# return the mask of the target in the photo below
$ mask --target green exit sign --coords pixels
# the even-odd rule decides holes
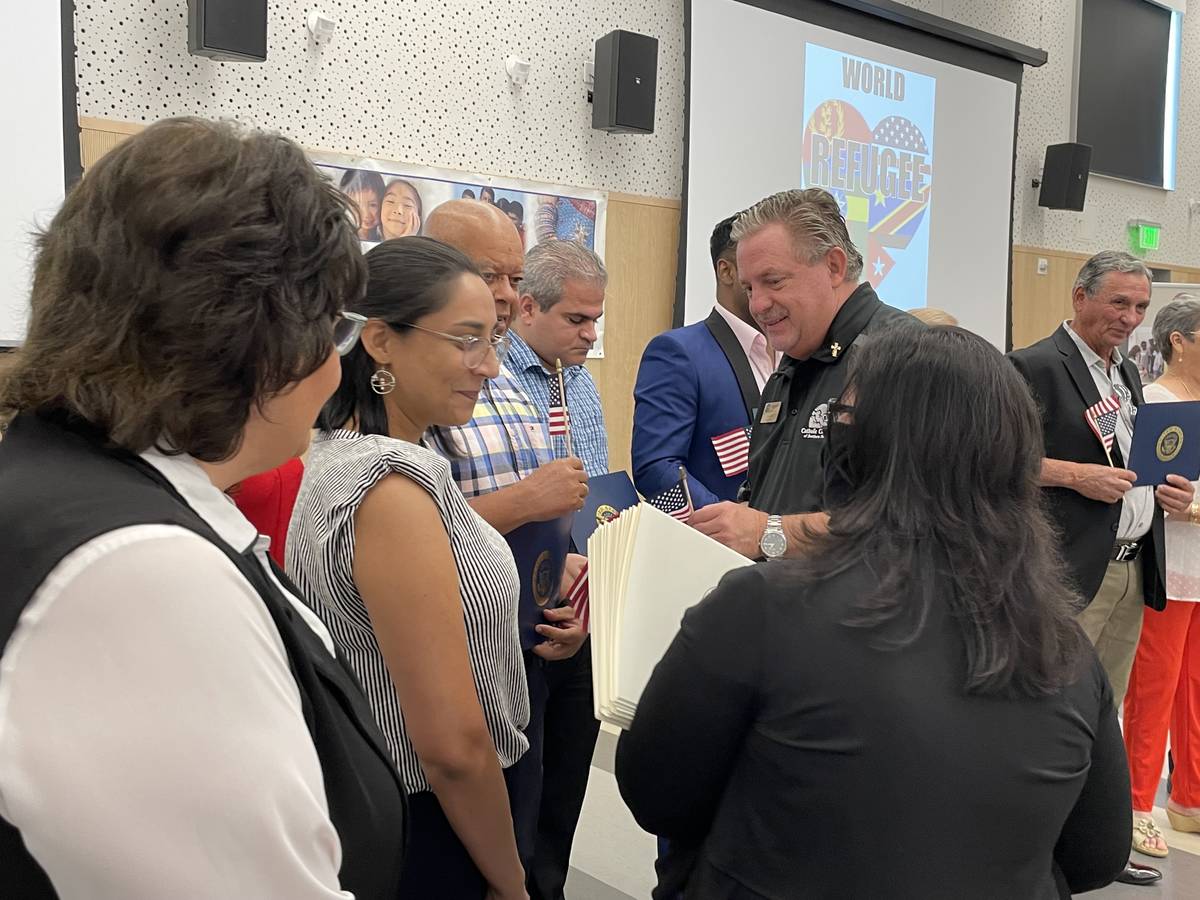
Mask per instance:
[[[1159,250],[1162,226],[1150,223],[1136,222],[1130,224],[1131,242],[1134,250],[1140,252],[1154,251]]]

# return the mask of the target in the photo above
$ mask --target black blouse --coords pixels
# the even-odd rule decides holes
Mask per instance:
[[[1121,871],[1129,852],[1130,793],[1126,762],[1110,686],[1089,644],[1075,684],[1045,699],[1006,699],[966,695],[964,646],[958,628],[946,612],[935,612],[917,641],[901,650],[876,649],[871,632],[842,625],[848,603],[877,584],[865,565],[810,589],[796,588],[789,562],[775,561],[727,574],[716,590],[686,614],[680,632],[652,676],[632,725],[618,746],[616,775],[622,795],[642,828],[671,840],[671,854],[660,863],[659,897],[712,898],[948,898],[1056,898],[1106,885]]]

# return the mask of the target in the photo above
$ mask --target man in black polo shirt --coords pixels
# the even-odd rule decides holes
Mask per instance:
[[[722,502],[701,508],[689,520],[694,527],[749,557],[795,555],[804,540],[805,527],[824,527],[822,455],[830,403],[839,399],[845,383],[846,361],[861,349],[871,333],[897,324],[922,327],[908,314],[881,303],[869,283],[859,283],[864,261],[851,240],[836,200],[824,189],[788,190],[766,198],[741,214],[733,227],[739,275],[750,296],[750,311],[774,349],[785,355],[763,390],[752,432],[747,503]]]

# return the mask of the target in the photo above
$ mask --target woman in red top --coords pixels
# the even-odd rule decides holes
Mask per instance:
[[[270,538],[269,554],[280,567],[285,566],[285,542],[293,509],[304,471],[303,461],[299,458],[294,458],[279,467],[248,478],[228,491],[241,512],[257,529],[259,533]]]

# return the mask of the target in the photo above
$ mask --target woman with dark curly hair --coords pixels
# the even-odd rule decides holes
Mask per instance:
[[[365,268],[345,199],[315,171],[297,146],[281,137],[185,118],[157,123],[113,150],[86,174],[38,242],[27,342],[0,364],[0,418],[7,426],[0,456],[0,896],[108,900],[166,897],[395,898],[405,840],[406,798],[359,685],[335,655],[330,635],[267,558],[265,544],[222,491],[303,451],[318,411],[339,383],[339,356],[353,347],[364,320],[342,313],[364,290]]]

